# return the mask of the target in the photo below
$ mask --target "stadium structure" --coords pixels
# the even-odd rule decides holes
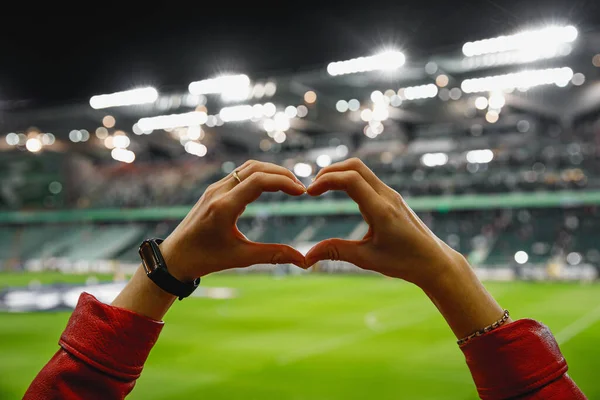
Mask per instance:
[[[600,182],[598,156],[598,140],[600,100],[595,79],[600,68],[600,55],[593,53],[599,38],[593,34],[580,34],[574,26],[550,26],[501,37],[471,41],[450,52],[417,59],[393,49],[349,60],[333,62],[318,69],[290,75],[250,77],[234,73],[192,82],[186,91],[168,92],[149,87],[95,96],[85,103],[62,105],[42,109],[12,108],[3,114],[1,221],[2,268],[110,269],[137,263],[136,246],[149,233],[165,237],[210,183],[229,173],[244,160],[253,158],[282,164],[307,181],[322,167],[349,157],[360,157],[388,184],[402,194],[435,233],[479,267],[489,268],[496,277],[594,279],[600,260],[600,252],[593,235],[599,223]],[[342,193],[329,193],[317,199],[291,199],[279,193],[263,195],[242,217],[239,228],[255,241],[291,243],[302,248],[327,237],[360,238],[367,230],[356,206]]]

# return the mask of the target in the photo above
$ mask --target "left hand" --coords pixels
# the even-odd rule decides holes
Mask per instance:
[[[290,195],[297,196],[304,194],[306,189],[290,170],[274,164],[250,160],[237,169],[241,184],[231,174],[208,187],[202,196],[185,218],[160,246],[160,248],[170,273],[181,281],[191,281],[198,277],[214,272],[234,268],[246,267],[255,264],[267,263],[271,264],[290,263],[303,268],[305,263],[304,256],[288,245],[256,243],[249,240],[240,232],[236,225],[237,220],[248,204],[254,201],[264,192],[282,191]]]
[[[399,194],[383,182],[359,159],[353,158],[324,168],[318,173],[314,181],[307,189],[308,195],[317,196],[331,190],[345,191],[358,204],[361,214],[369,226],[369,231],[363,239],[358,241],[351,241],[339,239],[327,239],[315,245],[306,255],[306,262],[309,266],[321,260],[344,260],[364,269],[376,271],[388,276],[404,279],[426,289],[454,268],[466,264],[464,258],[435,236],[410,208]]]

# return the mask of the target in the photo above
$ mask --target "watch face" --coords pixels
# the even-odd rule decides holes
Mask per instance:
[[[158,267],[159,262],[153,250],[152,245],[148,242],[144,242],[141,246],[139,251],[142,259],[142,263],[147,274],[154,272]]]

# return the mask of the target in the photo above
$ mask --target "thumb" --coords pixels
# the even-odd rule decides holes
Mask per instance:
[[[246,265],[263,264],[286,264],[290,263],[302,268],[306,268],[304,256],[297,250],[287,245],[259,243],[249,241],[244,244],[242,252]]]
[[[307,268],[322,260],[340,260],[350,262],[360,267],[361,256],[364,250],[363,247],[363,241],[352,241],[332,238],[324,240],[318,243],[312,248],[308,252],[305,257]]]

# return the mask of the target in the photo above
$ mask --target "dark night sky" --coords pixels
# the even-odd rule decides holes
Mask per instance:
[[[0,25],[0,103],[15,100],[30,100],[32,105],[38,105],[86,99],[91,95],[127,89],[132,86],[150,84],[162,89],[185,88],[190,81],[205,78],[223,71],[245,72],[252,77],[324,66],[327,62],[369,54],[383,45],[392,44],[404,49],[409,58],[447,49],[457,49],[466,40],[482,38],[513,31],[521,27],[549,22],[568,22],[577,25],[582,31],[595,30],[600,26],[600,3],[596,0],[530,0],[430,1],[423,0],[386,2],[363,1],[353,6],[351,2],[313,6],[301,1],[278,2],[271,5],[256,2],[254,7],[237,11],[233,2],[191,3],[194,7],[179,5],[177,13],[162,10],[153,12],[149,2],[148,10],[138,10],[130,16],[118,9],[89,12],[84,16],[63,15],[44,18],[2,15]]]

